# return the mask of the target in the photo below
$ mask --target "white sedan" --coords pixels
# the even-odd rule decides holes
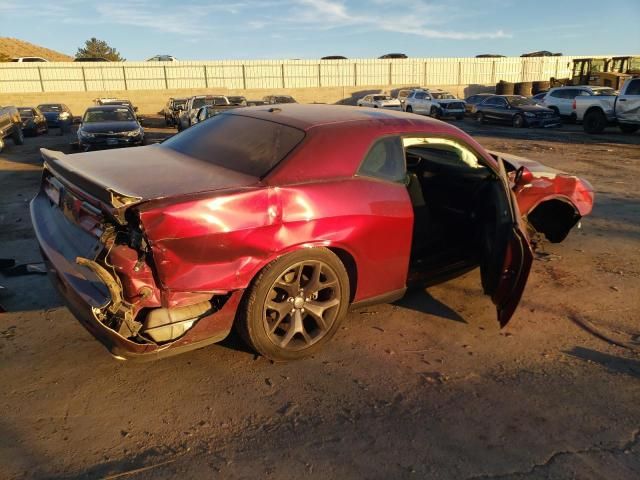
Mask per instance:
[[[379,94],[371,94],[359,99],[356,104],[360,107],[365,107],[380,108],[401,110],[401,104],[399,100],[391,97],[387,95]]]

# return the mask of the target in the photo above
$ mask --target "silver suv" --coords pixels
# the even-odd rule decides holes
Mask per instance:
[[[540,104],[553,110],[561,116],[575,121],[575,114],[573,105],[575,97],[582,96],[591,96],[595,95],[608,96],[613,96],[617,94],[614,89],[609,87],[589,86],[564,86],[550,89],[540,102]]]

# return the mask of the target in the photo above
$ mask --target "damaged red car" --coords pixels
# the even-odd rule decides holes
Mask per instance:
[[[412,283],[424,285],[440,282],[480,266],[482,288],[496,306],[498,323],[504,326],[513,314],[525,286],[533,257],[526,229],[560,242],[592,206],[593,193],[589,183],[530,161],[487,152],[469,136],[447,123],[410,114],[340,106],[297,104],[229,110],[159,144],[131,149],[68,155],[43,149],[44,170],[41,189],[31,204],[31,216],[39,244],[56,286],[77,318],[118,358],[155,358],[222,341],[234,326],[253,349],[274,360],[292,360],[314,353],[335,334],[349,307],[398,300]]]

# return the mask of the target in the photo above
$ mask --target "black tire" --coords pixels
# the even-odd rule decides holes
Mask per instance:
[[[486,123],[486,121],[483,113],[482,112],[478,112],[476,115],[476,119],[477,123],[482,124]]]
[[[12,135],[12,139],[14,144],[17,145],[23,145],[24,143],[24,133],[22,129],[20,128],[16,128],[18,129],[15,129]]]
[[[406,107],[405,111],[409,113],[413,113],[413,110],[411,105],[410,105],[406,106]]]
[[[379,108],[378,105],[374,105],[373,109],[374,108]]]
[[[316,352],[333,337],[347,313],[349,301],[349,278],[344,266],[338,257],[326,247],[300,250],[280,257],[261,270],[245,293],[236,318],[236,329],[249,347],[273,361],[289,361],[304,358]],[[322,286],[314,293],[313,279],[316,267],[319,271],[316,285]],[[324,319],[327,312],[331,318]]]
[[[547,107],[552,110],[553,110],[556,115],[560,115],[559,110],[556,106],[549,106],[551,107]]]
[[[441,115],[440,116],[440,111],[437,107],[433,106],[432,106],[430,110],[430,116],[434,118],[439,119]]]
[[[626,134],[630,134],[634,133],[640,129],[640,125],[622,124],[620,124],[619,127],[622,132]]]
[[[524,117],[520,114],[515,114],[512,120],[512,126],[515,128],[522,128],[525,126],[525,122]]]
[[[603,132],[606,126],[607,122],[606,117],[602,111],[598,110],[591,110],[586,113],[583,119],[583,128],[585,132],[592,134],[598,134]]]

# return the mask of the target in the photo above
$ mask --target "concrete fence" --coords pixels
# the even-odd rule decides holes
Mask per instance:
[[[502,80],[511,82],[547,80],[551,77],[561,78],[569,76],[572,56],[525,58],[519,57],[493,58],[419,58],[384,60],[377,59],[252,61],[106,62],[94,63],[86,62],[0,63],[0,93],[71,92],[98,92],[156,90],[205,89],[250,90],[263,89],[291,89],[337,87],[363,87],[377,85],[490,85]]]

